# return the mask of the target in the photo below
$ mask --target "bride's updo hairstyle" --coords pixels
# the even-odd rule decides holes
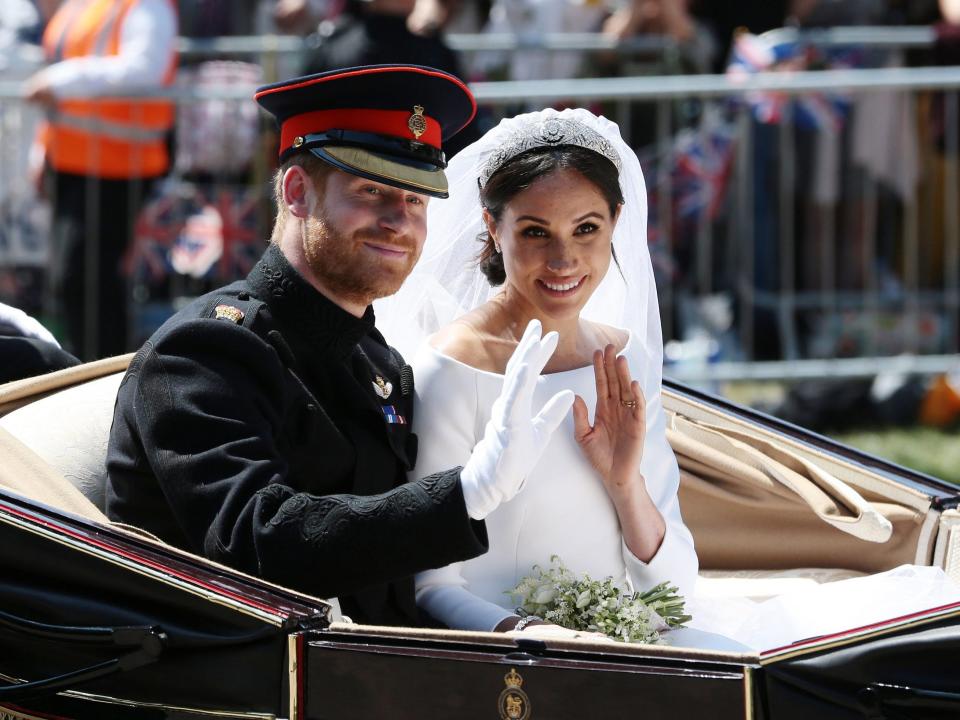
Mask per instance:
[[[571,169],[577,172],[594,185],[608,203],[611,217],[615,215],[617,208],[624,200],[620,185],[618,168],[611,160],[597,152],[577,145],[546,145],[528,150],[507,161],[494,172],[480,189],[480,203],[498,223],[501,219],[505,209],[516,195],[532,186],[536,181],[559,170]],[[484,245],[476,257],[479,268],[492,287],[504,284],[506,278],[502,253],[498,252],[488,232],[484,231],[477,238]]]

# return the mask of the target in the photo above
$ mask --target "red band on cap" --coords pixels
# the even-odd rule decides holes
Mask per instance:
[[[349,72],[333,73],[327,74],[321,77],[292,84],[284,84],[278,87],[273,87],[259,91],[254,96],[257,100],[268,95],[285,92],[294,89],[340,80],[351,77],[394,72],[409,73],[415,73],[430,77],[441,78],[454,84],[464,92],[471,105],[471,113],[463,128],[475,117],[477,110],[475,98],[467,86],[460,80],[454,76],[427,68],[406,66],[384,67],[377,67],[360,68]]]
[[[413,110],[409,111],[358,109],[339,109],[304,113],[288,118],[282,125],[280,148],[281,154],[292,147],[296,137],[333,129],[367,132],[413,140],[440,149],[441,143],[441,127],[436,120],[425,115],[426,129],[418,139],[409,126],[410,119],[414,114]]]

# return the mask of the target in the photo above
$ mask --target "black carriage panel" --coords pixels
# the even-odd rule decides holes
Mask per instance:
[[[793,656],[771,662],[762,668],[764,705],[775,720],[808,720],[813,717],[858,720],[865,718],[923,718],[927,720],[945,720],[960,717],[960,676],[955,666],[960,653],[960,628],[956,625],[960,609],[938,619],[882,632],[878,636],[847,639],[842,637]]]
[[[289,708],[287,638],[297,628],[321,625],[316,616],[292,616],[261,601],[242,596],[227,576],[222,583],[206,569],[125,548],[107,533],[98,534],[19,511],[14,507],[0,506],[0,675],[0,710],[30,715],[79,718],[128,717],[193,717],[192,710],[249,714],[254,717],[286,716]]]
[[[304,720],[327,720],[340,717],[391,718],[455,717],[459,720],[502,718],[512,720],[543,719],[558,720],[597,717],[641,717],[650,720],[704,717],[741,720],[752,716],[751,668],[732,664],[689,663],[661,659],[544,652],[524,652],[516,648],[475,645],[467,649],[409,640],[388,643],[352,634],[339,637],[334,633],[326,632],[313,636],[306,649]]]

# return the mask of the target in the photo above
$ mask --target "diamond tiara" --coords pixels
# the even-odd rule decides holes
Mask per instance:
[[[484,186],[492,175],[511,159],[529,150],[540,147],[571,145],[582,147],[595,152],[610,160],[620,173],[622,165],[619,155],[611,143],[596,131],[580,122],[566,118],[551,118],[528,124],[514,132],[502,145],[493,152],[484,164],[478,178],[480,187]]]

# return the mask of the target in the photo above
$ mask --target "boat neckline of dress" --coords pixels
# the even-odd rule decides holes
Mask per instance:
[[[477,368],[467,363],[445,354],[431,344],[428,339],[426,346],[430,352],[442,359],[454,364],[468,369],[474,372],[493,377],[502,379],[504,374]],[[575,372],[592,367],[592,363],[567,370],[539,374],[541,378],[561,376],[565,374]],[[623,347],[617,354],[618,357],[624,355],[630,347],[633,341],[633,334],[631,330],[613,326],[609,326],[616,330],[619,330],[627,333],[627,339]]]

